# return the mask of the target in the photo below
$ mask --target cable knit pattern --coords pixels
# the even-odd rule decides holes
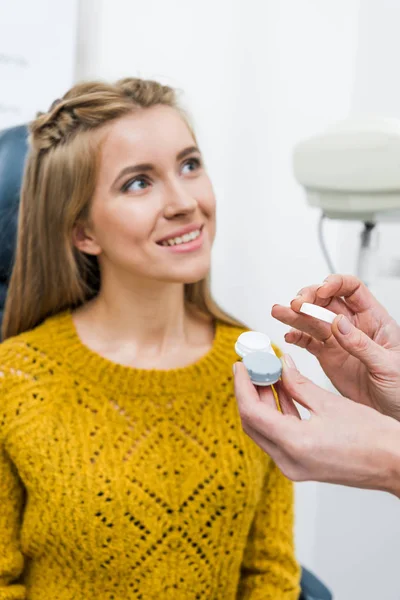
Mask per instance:
[[[81,343],[69,312],[49,319],[36,329],[0,344],[0,600],[61,600],[206,599],[297,600],[299,593],[299,569],[294,557],[292,487],[267,456],[243,433],[234,397],[231,370],[235,357],[233,345],[241,330],[218,323],[211,351],[190,367],[167,371],[139,370],[119,365],[97,355]]]

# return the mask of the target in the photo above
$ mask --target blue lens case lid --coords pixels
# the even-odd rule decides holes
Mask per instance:
[[[252,382],[256,385],[261,386],[266,386],[274,384],[280,379],[282,372],[282,365],[280,359],[275,355],[268,352],[258,351],[254,352],[251,352],[242,358],[243,362],[248,372]]]

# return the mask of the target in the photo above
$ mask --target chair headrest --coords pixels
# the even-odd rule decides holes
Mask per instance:
[[[13,263],[16,239],[18,212],[23,171],[28,148],[27,141],[28,133],[27,126],[23,125],[0,131],[0,322],[2,316],[7,286],[11,273]]]
[[[0,132],[0,280],[8,281],[12,267],[15,247],[18,212],[23,171],[28,148],[27,143],[27,138],[28,134],[27,127],[23,125],[9,129]]]

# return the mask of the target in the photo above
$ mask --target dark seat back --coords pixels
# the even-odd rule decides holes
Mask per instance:
[[[6,294],[13,263],[16,240],[18,213],[21,186],[24,166],[28,148],[27,143],[28,130],[24,125],[0,131],[0,327],[1,325]]]

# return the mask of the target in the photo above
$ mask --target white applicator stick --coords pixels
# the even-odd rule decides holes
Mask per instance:
[[[337,314],[329,310],[319,306],[309,303],[303,303],[300,309],[300,312],[306,314],[310,316],[328,323],[332,324],[337,315]]]

